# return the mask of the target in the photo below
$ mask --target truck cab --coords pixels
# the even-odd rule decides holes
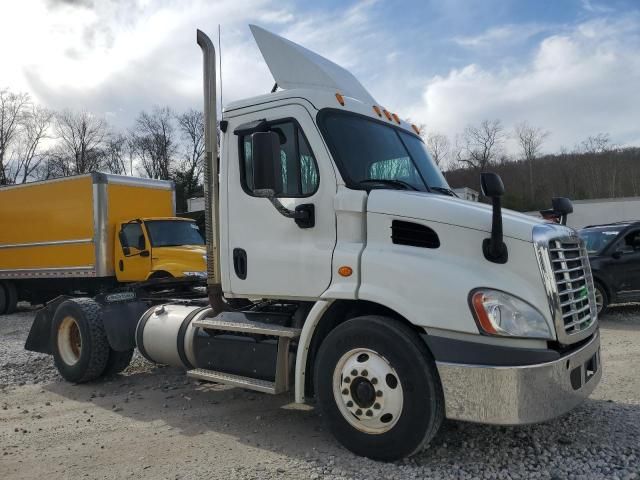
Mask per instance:
[[[151,362],[183,367],[191,377],[271,394],[292,393],[294,409],[319,408],[331,432],[348,450],[378,460],[395,460],[417,453],[436,435],[444,418],[508,426],[545,421],[568,412],[592,392],[601,377],[600,344],[593,279],[585,245],[573,229],[502,209],[503,184],[497,174],[482,172],[482,188],[491,205],[462,200],[453,193],[427,151],[417,128],[381,106],[351,73],[321,56],[256,26],[250,27],[276,83],[271,93],[225,105],[220,123],[221,147],[218,171],[215,82],[215,50],[210,39],[199,30],[196,39],[204,53],[205,143],[205,201],[208,299],[198,299],[172,294],[165,300],[123,292],[99,299],[60,303],[45,329],[54,332],[54,345],[68,345],[64,323],[70,316],[83,323],[102,322],[115,352],[135,347]],[[77,367],[53,351],[59,371],[70,381],[89,381],[113,369],[91,349],[81,352]],[[155,254],[152,221],[139,221],[122,244],[143,263]],[[94,341],[89,327],[79,328],[83,343]],[[565,205],[557,212],[564,216],[570,209]]]
[[[175,217],[151,217],[117,223],[115,245],[115,267],[116,277],[119,282],[132,282],[143,281],[153,278],[186,277],[206,278],[206,253],[202,236],[194,220]]]

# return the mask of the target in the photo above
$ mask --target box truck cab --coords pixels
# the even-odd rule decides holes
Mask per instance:
[[[206,254],[203,237],[200,233],[195,221],[183,218],[169,217],[153,217],[132,220],[118,224],[116,229],[117,233],[116,242],[120,247],[115,249],[116,277],[119,282],[129,282],[146,280],[150,278],[191,277],[206,278]]]
[[[522,424],[548,420],[569,411],[590,394],[600,379],[599,335],[593,281],[584,245],[574,230],[501,209],[504,187],[498,175],[484,172],[481,185],[492,206],[457,199],[427,152],[416,128],[381,106],[349,72],[313,52],[253,25],[252,32],[277,84],[271,93],[224,106],[221,123],[220,171],[216,159],[215,49],[207,36],[199,30],[197,40],[204,53],[206,167],[206,230],[208,299],[192,300],[171,294],[166,300],[124,296],[63,302],[33,324],[50,330],[57,369],[70,381],[87,381],[114,370],[112,356],[84,349],[73,364],[63,358],[70,338],[62,327],[69,316],[77,320],[82,341],[107,343],[116,356],[135,346],[150,361],[184,367],[191,377],[277,395],[292,390],[293,408],[319,408],[332,433],[351,451],[376,459],[392,460],[416,453],[435,436],[444,418],[494,424]],[[102,324],[107,335],[96,339],[90,325]],[[112,337],[122,338],[136,326],[127,343],[116,345]],[[148,309],[138,318],[126,313]],[[559,201],[560,215],[570,209]],[[28,341],[27,348],[44,348]]]
[[[41,303],[61,294],[83,292],[93,295],[129,282],[140,282],[159,277],[204,277],[206,269],[204,241],[193,221],[175,217],[175,190],[173,182],[96,173],[18,185],[0,187],[0,313],[13,311],[18,300]]]

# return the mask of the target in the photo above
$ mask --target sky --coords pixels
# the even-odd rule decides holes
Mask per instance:
[[[130,127],[139,111],[166,104],[177,111],[202,107],[201,51],[195,42],[195,28],[201,28],[217,41],[217,28],[221,25],[223,103],[269,92],[274,83],[247,26],[253,22],[319,53],[353,72],[379,103],[404,118],[426,126],[427,131],[447,134],[452,140],[469,124],[476,124],[485,119],[500,119],[508,132],[517,122],[526,121],[549,132],[543,150],[549,152],[572,148],[588,136],[605,132],[617,146],[640,145],[640,0],[366,0],[362,1],[226,0],[23,0],[4,3],[0,20],[0,87],[30,93],[34,100],[50,108],[84,110],[103,117],[119,129]]]

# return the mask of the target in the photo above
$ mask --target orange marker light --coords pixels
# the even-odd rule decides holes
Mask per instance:
[[[344,97],[339,93],[336,93],[335,96],[340,105],[343,106],[345,105]]]
[[[390,112],[385,109],[384,108],[383,112],[386,118],[387,118],[390,122],[392,119]]]
[[[400,124],[401,122],[397,114],[393,113],[392,115],[393,119],[397,122],[396,123]]]
[[[382,115],[381,111],[379,107],[374,105],[373,108],[374,112],[380,117],[382,117]]]
[[[493,334],[497,333],[495,328],[491,322],[484,307],[484,303],[485,297],[482,292],[478,292],[473,295],[472,300],[472,304],[476,314],[479,323],[482,328],[486,333]]]
[[[344,277],[348,277],[352,275],[353,274],[353,270],[351,267],[347,266],[340,266],[338,270],[339,275],[340,275]]]
[[[416,134],[420,135],[420,129],[414,124],[411,125]]]

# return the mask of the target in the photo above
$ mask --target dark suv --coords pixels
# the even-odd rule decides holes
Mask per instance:
[[[640,301],[640,221],[631,221],[600,225],[587,226],[578,233],[585,240],[596,288],[596,301],[599,313],[603,312],[609,304]]]

